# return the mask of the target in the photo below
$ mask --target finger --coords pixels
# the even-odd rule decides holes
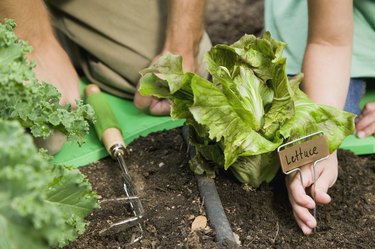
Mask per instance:
[[[312,233],[312,229],[316,227],[316,220],[310,212],[309,209],[314,208],[312,207],[306,208],[306,206],[302,206],[298,204],[291,193],[290,191],[289,193],[289,198],[291,205],[293,209],[293,213],[296,221],[298,225],[301,229],[305,235],[311,234]],[[313,203],[314,207],[316,205],[315,204],[311,198],[305,194],[306,198]]]
[[[79,94],[79,90],[75,90],[77,91],[74,91],[70,94],[66,95],[62,95],[62,97],[59,104],[62,105],[69,104],[75,109],[77,106],[76,101],[80,99],[81,99]]]
[[[294,216],[297,223],[300,228],[305,235],[311,234],[313,229],[315,228],[317,224],[316,220],[313,216],[309,211],[310,210],[301,207],[297,207],[294,211]]]
[[[316,221],[314,217],[312,215],[309,210],[315,207],[315,203],[310,196],[309,196],[305,194],[306,198],[312,204],[308,207],[305,206],[307,205],[301,205],[296,202],[296,200],[292,194],[290,194],[289,197],[290,202],[295,216],[296,217],[307,226],[311,228],[314,228],[316,225]]]
[[[312,196],[313,196],[316,203],[321,204],[327,204],[331,201],[331,197],[327,194],[329,187],[333,185],[334,183],[335,182],[331,179],[332,177],[327,174],[325,174],[323,173],[316,181],[314,186],[313,186],[311,190],[312,192]]]
[[[375,122],[375,116],[374,118],[375,112],[375,102],[370,102],[366,104],[363,109],[362,112],[357,118],[356,126],[357,130],[360,130],[367,126],[371,123]]]
[[[366,104],[363,109],[362,112],[363,115],[367,115],[368,113],[375,112],[375,102],[370,102]]]
[[[356,124],[357,136],[361,138],[367,137],[367,136],[375,134],[375,112],[371,112],[366,115],[364,115],[358,120]]]
[[[307,235],[312,233],[312,229],[316,226],[316,220],[311,214],[309,210],[315,207],[315,202],[310,196],[306,194],[305,188],[310,186],[312,183],[311,177],[312,173],[309,166],[307,167],[302,167],[301,172],[303,176],[303,185],[300,177],[300,171],[291,176],[286,178],[286,182],[287,186],[290,203],[292,207],[296,222],[301,229],[303,233]]]
[[[151,104],[153,97],[149,96],[143,96],[137,91],[136,91],[133,102],[136,108],[140,109],[141,110],[148,109]]]
[[[77,100],[81,99],[79,98],[74,98],[70,97],[68,98],[62,97],[60,100],[59,104],[62,106],[67,105],[65,104],[70,104],[73,109],[76,109],[77,106],[76,101]]]
[[[165,99],[153,99],[150,105],[150,107],[149,109],[151,114],[154,115],[169,115],[170,113],[170,104],[169,100]]]
[[[338,164],[336,151],[329,156],[329,158],[318,164],[312,167],[313,172],[315,169],[316,180],[311,189],[311,193],[316,203],[321,204],[327,204],[331,201],[331,197],[327,193],[329,188],[333,186],[337,179],[338,175]]]
[[[305,235],[308,235],[312,233],[312,229],[309,227],[303,222],[295,215],[295,219],[297,223],[297,224]]]
[[[374,122],[375,120],[375,111],[371,112],[369,112],[365,114],[361,114],[358,118],[356,123],[357,129],[361,129],[362,127],[366,126],[370,123]]]
[[[301,206],[310,209],[315,207],[315,203],[311,197],[307,195],[305,190],[305,186],[302,185],[299,175],[296,174],[295,177],[291,180],[287,182],[288,193],[292,204],[292,200],[296,205]]]

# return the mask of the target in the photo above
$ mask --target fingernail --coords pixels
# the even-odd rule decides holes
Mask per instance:
[[[302,230],[302,232],[306,235],[312,234],[311,233],[312,230],[306,227],[303,227]]]
[[[327,203],[331,202],[332,198],[330,197],[331,196],[325,193],[324,196],[325,194],[326,203]]]
[[[311,228],[314,228],[315,226],[315,222],[311,220],[309,220],[305,223]]]
[[[363,139],[361,138],[365,138],[365,132],[361,131],[357,132],[357,137]]]

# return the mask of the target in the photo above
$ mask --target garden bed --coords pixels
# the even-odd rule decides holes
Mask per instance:
[[[229,174],[221,172],[215,180],[221,200],[232,228],[244,248],[375,248],[375,156],[356,156],[348,151],[339,151],[339,177],[336,184],[330,190],[333,199],[331,204],[317,209],[318,219],[318,232],[310,236],[304,236],[294,221],[283,182],[283,175],[279,174],[271,184],[263,184],[259,189],[252,191],[245,191],[239,183]],[[99,231],[116,217],[127,218],[130,214],[125,203],[114,205],[102,204],[102,208],[89,215],[90,226],[85,234],[66,248],[220,248],[215,241],[215,233],[208,222],[207,227],[193,232],[191,226],[197,216],[205,216],[204,201],[200,198],[195,177],[188,167],[188,152],[181,133],[181,128],[157,133],[138,139],[129,145],[126,160],[141,197],[146,214],[143,224],[146,236],[142,241],[131,246],[126,246],[136,228],[106,236],[99,236]],[[103,200],[120,197],[123,193],[119,166],[110,157],[80,169],[88,177],[94,188]]]
[[[189,154],[181,133],[181,128],[152,134],[146,137],[137,139],[129,145],[126,161],[141,198],[145,211],[145,218],[142,223],[144,230],[144,238],[141,242],[128,246],[131,237],[137,232],[136,227],[106,236],[99,236],[99,231],[118,218],[127,218],[131,213],[126,203],[109,201],[123,195],[122,182],[117,161],[107,158],[81,168],[101,198],[101,209],[96,210],[86,218],[90,224],[85,234],[65,248],[83,248],[220,248],[215,239],[215,231],[211,228],[209,219],[206,227],[200,223],[201,228],[192,232],[192,223],[199,217],[206,216],[204,203],[199,194],[196,178],[188,168]],[[251,191],[246,190],[229,174],[223,171],[214,179],[225,211],[232,228],[243,248],[375,248],[375,155],[357,157],[352,152],[339,150],[339,176],[336,184],[329,191],[333,199],[331,204],[317,209],[318,227],[317,232],[310,236],[303,235],[295,222],[289,204],[282,174],[278,175],[271,184],[263,184],[259,189]],[[259,0],[214,1],[210,0],[207,6],[207,30],[214,44],[221,43],[232,43],[246,33],[259,35],[263,28],[263,1]]]

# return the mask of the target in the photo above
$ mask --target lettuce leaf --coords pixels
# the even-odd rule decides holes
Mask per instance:
[[[181,57],[170,54],[165,54],[153,65],[141,72],[142,77],[139,91],[143,95],[150,95],[171,100],[172,106],[171,117],[177,119],[184,119],[193,131],[190,139],[197,149],[197,156],[193,159],[191,168],[197,173],[207,172],[212,176],[212,163],[225,169],[231,169],[239,180],[256,188],[263,182],[269,182],[277,173],[279,166],[275,151],[281,144],[318,131],[323,131],[328,138],[330,152],[336,150],[346,136],[354,132],[354,115],[331,107],[313,103],[298,87],[304,74],[297,75],[294,79],[289,79],[286,73],[286,59],[281,55],[286,44],[273,39],[268,31],[259,38],[252,35],[245,35],[238,41],[230,45],[219,44],[213,47],[205,56],[205,60],[208,66],[208,70],[212,77],[211,81],[205,79],[196,74],[189,72],[183,73]],[[206,164],[200,167],[197,162]]]

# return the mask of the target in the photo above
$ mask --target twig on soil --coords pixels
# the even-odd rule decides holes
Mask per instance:
[[[116,202],[125,201],[129,201],[131,199],[136,199],[136,198],[120,197],[117,198],[103,199],[98,202],[102,203],[113,202],[118,201]]]
[[[200,214],[203,214],[204,206],[203,208],[204,204],[204,200],[205,201],[203,197],[202,200],[202,201],[199,206],[199,210]]]
[[[105,199],[99,200],[99,201],[100,204],[104,203],[115,202],[128,202],[132,200],[137,200],[140,198],[138,197],[117,197],[119,198],[115,198]],[[145,201],[147,201],[146,199]]]
[[[280,227],[278,222],[276,222],[276,227],[277,227],[275,236],[274,237],[272,241],[274,245],[275,244],[277,237],[279,233]]]
[[[158,190],[162,191],[163,192],[167,193],[167,192],[164,188],[156,186],[155,188]]]

